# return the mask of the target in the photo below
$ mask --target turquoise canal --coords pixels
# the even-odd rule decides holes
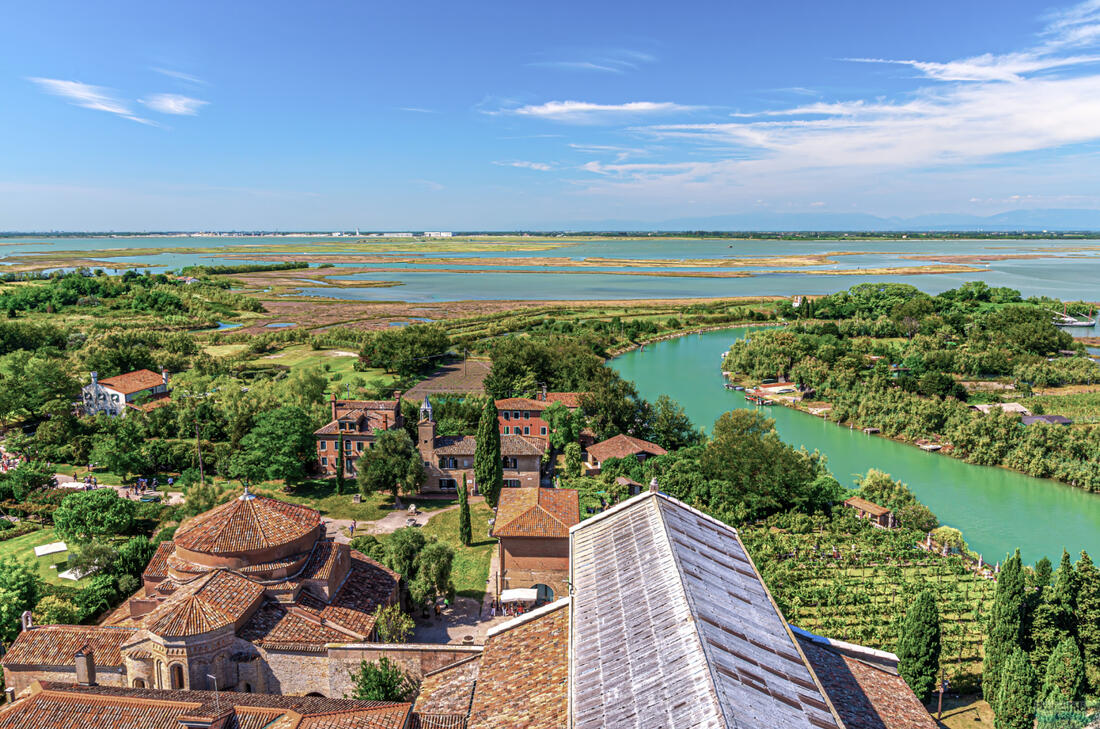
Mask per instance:
[[[777,406],[762,409],[776,421],[776,429],[786,442],[820,452],[828,457],[828,466],[841,483],[851,486],[856,475],[876,467],[907,483],[914,493],[948,525],[961,529],[969,545],[988,560],[996,562],[1018,546],[1027,563],[1048,555],[1056,564],[1064,547],[1074,555],[1084,548],[1095,557],[1100,554],[1100,496],[1048,480],[1032,478],[1006,470],[975,465],[844,427],[795,410]],[[680,403],[695,423],[708,429],[724,411],[755,406],[746,402],[742,393],[724,390],[719,358],[734,340],[752,330],[739,328],[690,335],[650,345],[615,358],[610,364],[625,378],[634,381],[641,396],[652,400],[665,393]]]

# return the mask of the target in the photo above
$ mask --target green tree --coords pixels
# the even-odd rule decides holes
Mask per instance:
[[[352,698],[365,701],[400,702],[409,700],[417,693],[419,684],[395,662],[382,655],[377,662],[362,661],[358,670],[351,673],[354,690]]]
[[[569,444],[577,441],[584,426],[584,417],[580,409],[571,411],[560,402],[554,402],[543,411],[543,417],[548,424],[549,432],[549,441],[553,448],[560,451],[565,449]]]
[[[36,605],[43,590],[42,582],[37,573],[36,565],[31,561],[21,562],[11,557],[0,558],[0,640],[9,645],[20,632],[22,612],[30,610]]]
[[[130,575],[138,576],[144,571],[156,548],[145,535],[139,535],[130,539],[118,549],[110,565],[111,572],[117,576]]]
[[[1100,693],[1100,570],[1097,570],[1087,552],[1083,551],[1076,565],[1077,603],[1077,624],[1078,636],[1086,669],[1086,677],[1089,693]]]
[[[1051,654],[1046,666],[1044,679],[1039,700],[1044,704],[1053,706],[1082,700],[1085,681],[1084,665],[1079,647],[1073,637],[1065,637],[1056,647]]]
[[[439,597],[452,595],[454,589],[451,578],[455,550],[450,545],[437,541],[428,541],[417,556],[416,578],[410,586],[410,591],[415,602],[423,604]]]
[[[940,618],[933,592],[925,588],[906,611],[896,652],[899,658],[898,669],[902,677],[922,702],[928,702],[937,684],[941,647],[941,635]]]
[[[93,577],[76,595],[75,602],[81,612],[81,621],[95,616],[111,607],[119,596],[119,592],[116,578],[112,575],[102,574]]]
[[[387,606],[377,606],[375,613],[375,627],[378,641],[382,643],[404,643],[408,641],[416,627],[412,618],[401,609],[400,605],[395,603]]]
[[[904,506],[897,513],[898,525],[903,528],[926,532],[933,531],[938,525],[938,519],[928,507],[920,503],[915,503]]]
[[[111,489],[99,489],[91,491],[79,491],[65,496],[60,505],[54,513],[53,518],[56,533],[62,540],[85,543],[97,538],[108,538],[127,534],[133,527],[136,510],[136,502],[121,498]]]
[[[1018,645],[1012,645],[1009,650],[1001,667],[1001,677],[995,709],[995,729],[1032,729],[1035,716],[1036,686],[1034,673],[1026,653]]]
[[[70,625],[79,623],[81,617],[79,609],[71,600],[57,595],[45,595],[34,608],[33,615],[36,623],[45,625],[54,624]]]
[[[581,408],[587,418],[589,425],[600,439],[606,439],[621,433],[648,434],[649,426],[649,406],[638,394],[633,384],[621,378],[613,370],[606,368],[596,379],[581,397]]]
[[[282,479],[288,484],[292,484],[304,478],[306,465],[312,461],[316,447],[313,424],[308,414],[301,407],[287,406],[261,413],[256,419],[254,425],[241,440],[240,449],[232,458],[230,473],[233,477],[254,481]]]
[[[353,538],[350,544],[351,548],[374,560],[384,564],[386,561],[386,547],[376,536],[370,535],[361,535]]]
[[[470,546],[472,539],[472,533],[470,509],[468,499],[466,474],[464,472],[462,481],[462,485],[458,495],[459,507],[459,534],[460,542],[465,546]]]
[[[661,394],[653,405],[650,418],[649,436],[653,441],[667,450],[672,450],[700,443],[703,439],[703,433],[695,427],[682,407],[667,395]]]
[[[399,506],[399,491],[414,492],[424,480],[424,468],[421,458],[412,441],[404,430],[376,431],[374,444],[358,459],[357,485],[363,496],[379,491],[389,491],[393,494],[395,508]]]
[[[480,418],[477,430],[474,469],[476,483],[480,494],[484,496],[489,506],[495,509],[503,483],[503,465],[501,453],[501,442],[499,428],[498,413],[494,401],[488,400],[485,405]]]
[[[147,437],[141,418],[134,416],[111,418],[105,415],[100,415],[95,419],[99,426],[95,444],[90,455],[91,460],[128,480],[131,475],[141,473],[147,465],[142,447]]]
[[[427,542],[426,538],[420,529],[408,527],[395,530],[387,539],[385,545],[386,549],[385,564],[399,574],[407,584],[412,582],[417,577],[418,557]]]
[[[1006,560],[999,573],[995,590],[994,602],[990,614],[985,643],[985,652],[982,675],[982,687],[983,695],[997,714],[1005,670],[1006,660],[1018,650],[1022,656],[1022,630],[1025,614],[1025,583],[1019,550]]]
[[[582,453],[580,444],[576,442],[572,442],[565,447],[565,467],[566,475],[572,477],[581,475],[582,467]]]
[[[1030,657],[1037,674],[1045,671],[1050,657],[1055,648],[1067,637],[1073,636],[1076,631],[1077,576],[1068,553],[1064,551],[1059,567],[1054,576],[1054,585],[1049,585],[1049,575],[1045,586],[1041,581],[1036,587],[1037,601],[1033,615],[1030,633],[1033,649]]]

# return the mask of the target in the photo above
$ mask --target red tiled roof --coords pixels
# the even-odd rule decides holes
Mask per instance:
[[[551,403],[527,398],[505,398],[507,399],[496,400],[495,405],[498,411],[509,410],[534,410],[541,411],[548,407]]]
[[[469,658],[457,662],[438,670],[427,673],[423,678],[415,704],[415,709],[418,714],[433,715],[437,717],[457,715],[461,717],[464,725],[466,717],[469,713],[480,666],[480,653]]]
[[[935,729],[936,723],[900,676],[852,656],[800,637],[799,642],[805,655],[847,729]]]
[[[144,622],[146,629],[159,636],[170,638],[197,635],[235,624],[257,605],[264,593],[264,586],[226,570],[218,570],[183,585],[175,594],[152,612]]]
[[[43,625],[21,632],[3,657],[2,664],[9,667],[16,665],[73,666],[75,654],[87,644],[93,650],[95,662],[98,666],[116,667],[122,665],[121,646],[135,637],[136,629],[131,628],[65,625]]]
[[[612,458],[623,458],[630,455],[635,455],[644,453],[657,456],[667,454],[666,450],[656,444],[623,434],[620,434],[591,446],[587,449],[590,457],[594,458],[599,462]]]
[[[178,691],[71,685],[49,682],[34,685],[30,696],[0,709],[0,729],[78,729],[89,726],[108,727],[112,729],[179,729],[181,718],[190,717],[210,721],[228,714],[228,722],[214,725],[241,729],[259,729],[266,727],[305,729],[400,729],[405,726],[411,707],[406,703],[364,702],[351,700],[236,693],[232,692]]]
[[[851,497],[844,502],[844,504],[870,514],[877,516],[881,516],[890,513],[890,509],[858,497]]]
[[[569,538],[569,527],[579,522],[578,492],[572,489],[559,489],[535,487],[503,488],[500,493],[493,535],[497,537],[546,537]]]
[[[141,369],[135,371],[99,380],[99,384],[127,395],[153,388],[164,383],[162,375],[147,369]]]
[[[468,725],[469,729],[564,729],[568,724],[568,673],[569,613],[567,602],[563,601],[561,606],[490,636],[482,654]]]
[[[318,511],[307,506],[289,503],[266,497],[248,494],[251,498],[238,498],[195,517],[181,526],[174,536],[174,544],[189,550],[206,553],[241,553],[286,544],[302,537],[319,527],[321,517]]]
[[[175,545],[173,541],[170,540],[160,543],[146,567],[143,573],[143,578],[148,579],[161,579],[167,576],[168,572],[167,560],[174,553]]]
[[[541,455],[545,452],[545,447],[539,438],[508,434],[500,436],[501,440],[501,456]],[[476,438],[472,436],[441,436],[436,439],[434,451],[437,455],[474,456],[476,451]]]
[[[550,403],[559,402],[567,408],[572,409],[580,408],[580,399],[584,393],[574,392],[548,392],[545,399]]]

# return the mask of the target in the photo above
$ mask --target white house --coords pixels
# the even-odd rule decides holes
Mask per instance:
[[[166,402],[169,393],[168,384],[168,374],[166,370],[159,374],[147,369],[143,369],[113,377],[99,380],[96,372],[91,372],[91,382],[82,388],[82,404],[85,415],[94,415],[104,413],[113,416],[124,414],[127,409],[147,410]],[[141,405],[137,404],[137,400],[146,400]]]
[[[453,232],[443,231],[425,231],[422,237],[429,238],[449,238],[453,236]]]

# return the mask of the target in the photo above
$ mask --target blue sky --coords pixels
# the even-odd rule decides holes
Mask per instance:
[[[865,2],[529,3],[428,1],[415,3],[351,2],[115,3],[11,3],[0,35],[0,230],[284,229],[493,229],[566,225],[611,219],[646,221],[734,213],[990,214],[1015,209],[1100,207],[1100,0],[1074,4],[978,0],[912,3]]]

